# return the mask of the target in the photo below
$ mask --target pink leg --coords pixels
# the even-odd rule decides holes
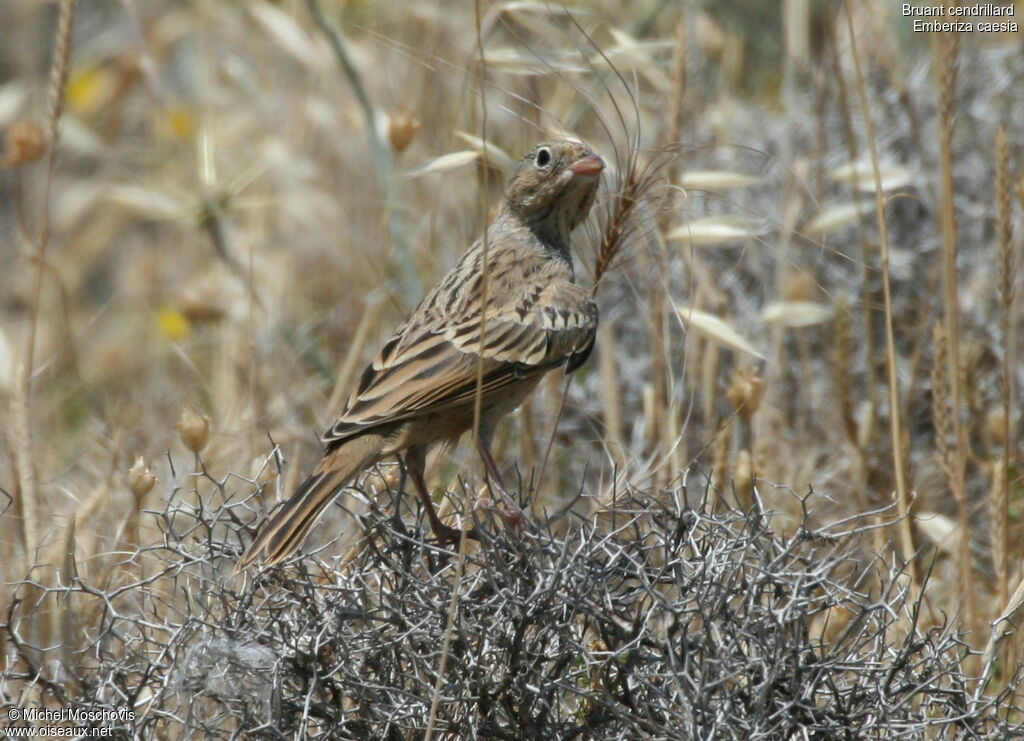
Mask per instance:
[[[440,521],[424,480],[424,473],[426,452],[425,448],[418,446],[409,449],[404,456],[405,467],[413,481],[415,487],[427,514],[431,529],[439,544],[446,545],[457,543],[461,537],[461,530],[444,524]],[[478,539],[475,530],[471,529],[467,533],[467,537]]]
[[[477,446],[489,477],[493,480],[502,491],[503,494],[506,490],[498,470],[497,465],[490,450],[490,435],[481,434],[477,439]]]
[[[484,463],[489,479],[488,483],[492,491],[492,497],[479,502],[479,507],[493,512],[508,525],[520,529],[526,529],[526,518],[522,511],[509,496],[500,476],[497,466],[490,449],[490,434],[482,434],[477,437],[477,446]],[[493,496],[495,488],[497,488],[497,497]],[[498,486],[494,487],[491,482]]]

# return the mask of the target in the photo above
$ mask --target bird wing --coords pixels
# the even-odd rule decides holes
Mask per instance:
[[[323,435],[324,444],[331,444],[373,426],[449,409],[471,402],[477,391],[482,356],[482,392],[485,396],[564,364],[571,371],[580,365],[592,349],[598,319],[597,308],[586,291],[572,283],[558,281],[519,293],[516,300],[487,313],[481,333],[480,312],[472,307],[457,317],[436,317],[424,323],[416,313],[381,350],[362,375],[340,419]]]

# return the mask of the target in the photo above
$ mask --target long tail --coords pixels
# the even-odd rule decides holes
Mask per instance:
[[[237,564],[235,573],[244,570],[265,553],[264,562],[270,566],[286,558],[298,548],[324,509],[345,484],[361,471],[380,459],[385,437],[378,434],[368,433],[343,443],[324,457],[311,475],[305,479],[288,501],[264,524],[258,535]]]

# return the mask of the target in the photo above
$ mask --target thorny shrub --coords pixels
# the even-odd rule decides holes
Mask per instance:
[[[165,543],[130,555],[104,585],[67,572],[59,588],[28,578],[13,587],[15,597],[1,627],[9,658],[0,689],[4,709],[32,704],[86,711],[134,709],[134,716],[114,723],[114,736],[153,738],[415,738],[426,731],[454,583],[460,592],[435,727],[440,738],[639,738],[720,739],[1003,738],[1022,735],[1011,699],[1020,682],[1008,682],[1001,696],[989,696],[964,671],[969,651],[949,624],[924,618],[923,601],[912,597],[900,565],[868,553],[864,536],[877,513],[823,525],[812,507],[818,495],[797,497],[804,519],[786,534],[757,500],[749,512],[710,502],[705,486],[687,485],[655,495],[619,491],[614,504],[586,522],[562,516],[519,532],[482,525],[482,542],[470,544],[462,581],[455,580],[456,559],[431,544],[415,521],[392,510],[398,499],[373,505],[362,519],[364,540],[344,558],[326,558],[326,550],[244,578],[231,575],[242,534],[255,522],[251,496],[230,493],[226,480],[212,484],[226,505],[214,508],[178,490],[155,515],[165,534]],[[28,637],[49,594],[72,635],[83,621],[78,647],[33,645]]]

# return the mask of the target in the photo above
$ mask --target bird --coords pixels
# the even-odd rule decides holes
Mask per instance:
[[[506,188],[503,206],[486,230],[409,315],[360,376],[339,418],[322,436],[323,458],[287,501],[264,523],[236,566],[239,572],[261,559],[266,566],[277,564],[297,550],[327,505],[360,473],[384,458],[400,456],[426,512],[434,536],[442,545],[458,541],[462,531],[440,522],[424,480],[427,451],[436,444],[454,445],[475,424],[477,395],[480,399],[477,445],[487,476],[506,492],[490,448],[497,422],[520,405],[544,375],[560,367],[570,374],[584,364],[594,346],[599,314],[591,292],[575,282],[571,245],[571,232],[585,221],[595,201],[604,161],[581,141],[561,140],[538,144],[522,157]]]

